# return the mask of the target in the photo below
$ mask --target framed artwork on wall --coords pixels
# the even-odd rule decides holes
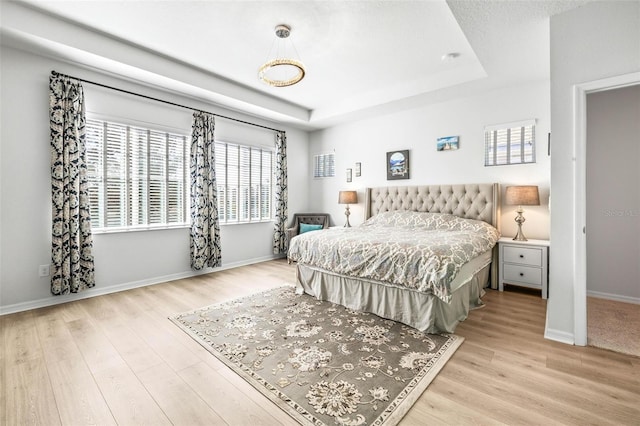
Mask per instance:
[[[346,169],[346,182],[352,182],[352,170],[353,169],[350,168]]]
[[[356,162],[355,165],[355,177],[360,177],[361,175],[361,164],[360,162]]]
[[[437,151],[444,151],[457,150],[459,147],[459,136],[449,136],[447,137],[442,137],[437,139]]]
[[[387,175],[387,180],[409,179],[409,150],[402,150],[400,151],[392,151],[386,153]]]

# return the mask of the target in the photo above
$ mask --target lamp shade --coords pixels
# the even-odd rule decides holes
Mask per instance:
[[[505,205],[540,205],[539,196],[538,186],[509,186],[506,188],[505,201]]]
[[[357,192],[355,191],[340,191],[339,194],[339,198],[338,203],[341,204],[357,204]]]

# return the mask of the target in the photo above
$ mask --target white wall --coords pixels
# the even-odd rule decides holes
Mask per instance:
[[[96,288],[75,295],[54,297],[50,295],[49,278],[38,278],[38,265],[50,263],[51,232],[50,157],[48,114],[48,80],[51,69],[61,72],[220,114],[287,130],[289,178],[289,212],[305,210],[307,205],[308,136],[306,132],[269,122],[190,99],[87,70],[71,64],[2,46],[1,80],[2,102],[1,108],[0,187],[0,312],[19,310],[169,279],[191,275],[189,259],[189,233],[188,228],[94,235],[94,252],[96,264]],[[87,109],[118,119],[156,123],[190,132],[190,111],[110,92],[85,84]],[[222,257],[223,268],[272,258],[273,223],[223,226],[221,230]],[[222,119],[216,119],[216,137],[222,140],[274,146],[274,133]]]
[[[586,181],[587,185],[586,200],[587,222],[587,294],[618,300],[634,300],[640,304],[640,188],[640,85],[636,86],[594,93],[587,95],[587,144]]]
[[[574,85],[600,79],[640,71],[640,2],[634,1],[603,2],[590,3],[551,18],[551,112],[552,126],[551,165],[552,203],[550,265],[550,297],[548,303],[546,336],[572,343],[574,336],[574,244],[575,236],[573,232],[576,226],[574,222],[574,174],[573,91]]]
[[[539,185],[542,206],[526,206],[524,232],[528,238],[547,239],[549,234],[548,198],[550,161],[547,152],[547,134],[549,130],[549,82],[537,82],[521,87],[498,90],[479,96],[454,100],[347,124],[311,133],[310,155],[334,151],[336,155],[336,177],[311,180],[310,187],[310,210],[330,212],[335,224],[344,225],[344,206],[336,204],[339,190],[359,190],[359,204],[351,208],[351,224],[358,224],[364,220],[364,188],[373,186],[469,183],[476,182],[488,183],[495,182],[501,183],[503,192],[507,185],[530,184]],[[536,118],[536,164],[484,167],[484,126],[505,123]],[[410,149],[410,179],[386,181],[386,151]],[[514,221],[516,206],[502,206],[502,233],[506,236],[514,236],[518,228]],[[460,150],[445,152],[436,152],[436,138],[453,135],[460,136]],[[346,169],[354,167],[356,162],[362,162],[362,177],[354,177],[352,183],[346,183]]]

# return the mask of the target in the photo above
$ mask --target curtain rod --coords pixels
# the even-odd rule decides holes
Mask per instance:
[[[122,89],[84,79],[61,73],[52,70],[51,73],[55,76],[62,76],[74,79],[86,83],[116,91],[139,97],[147,99],[194,111],[204,112],[212,115],[221,118],[253,126],[269,130],[280,132],[285,132],[282,130],[273,128],[226,116],[205,111],[180,104],[165,100]]]

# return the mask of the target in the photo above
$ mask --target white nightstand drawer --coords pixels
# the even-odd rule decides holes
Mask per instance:
[[[542,250],[537,248],[530,248],[511,246],[506,246],[505,244],[503,254],[503,261],[507,263],[514,263],[535,266],[539,267],[542,266]]]
[[[505,283],[533,288],[541,289],[543,299],[548,298],[548,261],[549,241],[543,240],[513,241],[512,238],[504,237],[499,240],[499,290],[502,291]]]
[[[504,264],[503,266],[504,282],[518,282],[536,285],[542,285],[542,271],[540,268],[517,265]]]

